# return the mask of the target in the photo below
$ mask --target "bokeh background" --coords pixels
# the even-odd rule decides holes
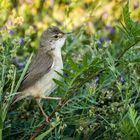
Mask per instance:
[[[123,0],[103,0],[105,1],[100,0],[96,1],[97,0],[82,0],[84,1],[76,0],[13,0],[9,1],[5,0],[1,0],[0,11],[1,9],[0,18],[1,22],[0,24],[1,28],[1,32],[5,31],[10,33],[11,35],[18,34],[22,37],[26,35],[30,36],[33,41],[30,44],[31,47],[37,47],[36,43],[37,43],[38,38],[43,30],[45,30],[48,26],[52,25],[56,25],[67,31],[67,30],[70,31],[84,26],[86,32],[91,33],[95,33],[97,30],[105,28],[112,31],[112,27],[116,25],[120,20],[122,16],[122,5],[127,1]],[[134,11],[130,14],[134,19],[139,21],[140,13],[139,6],[140,1],[138,0],[131,0],[130,3],[130,11]]]

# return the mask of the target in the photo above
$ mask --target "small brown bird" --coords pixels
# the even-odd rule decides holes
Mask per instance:
[[[63,65],[63,63],[61,53],[61,49],[64,44],[66,38],[69,33],[65,33],[63,32],[58,28],[54,26],[53,26],[51,27],[50,27],[42,33],[39,48],[37,53],[34,57],[30,65],[26,75],[25,74],[24,80],[23,80],[19,90],[21,93],[17,95],[14,99],[13,104],[18,101],[29,96],[35,97],[41,111],[46,118],[47,122],[48,121],[48,117],[44,111],[40,102],[42,98],[47,99],[54,99],[58,100],[61,98],[55,97],[49,97],[50,94],[55,90],[57,86],[54,81],[53,79],[61,80],[59,79],[61,78],[60,75],[56,72],[62,73]]]

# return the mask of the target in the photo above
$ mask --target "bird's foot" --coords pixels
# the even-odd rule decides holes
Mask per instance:
[[[50,123],[50,119],[47,115],[45,118],[46,123]]]
[[[44,99],[50,99],[57,100],[61,100],[61,98],[59,97],[53,97],[47,96],[43,96]]]

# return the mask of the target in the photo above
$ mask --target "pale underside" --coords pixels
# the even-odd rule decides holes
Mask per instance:
[[[61,53],[61,47],[63,46],[65,39],[66,38],[63,38],[59,40],[51,47],[56,48],[50,53],[52,54],[48,54],[43,50],[39,49],[39,51],[37,55],[32,62],[27,73],[23,82],[21,86],[21,90],[23,94],[24,97],[28,96],[32,96],[36,98],[44,98],[44,96],[49,96],[54,90],[57,87],[56,84],[53,79],[55,79],[60,80],[61,76],[57,73],[62,73],[63,65],[63,63]]]
[[[42,77],[38,80],[31,86],[24,90],[22,91],[25,92],[30,96],[32,96],[36,98],[43,98],[45,96],[49,96],[55,89],[57,87],[56,84],[53,79],[61,80],[59,79],[61,78],[60,75],[57,74],[56,71],[60,73],[62,73],[63,66],[62,57],[61,59],[61,54],[58,55],[53,58],[53,63],[49,71],[50,72],[48,72]]]
[[[49,96],[55,89],[57,86],[53,79],[61,80],[61,76],[56,72],[62,73],[63,65],[63,63],[61,53],[61,47],[63,46],[65,39],[64,37],[56,42],[55,46],[51,46],[55,48],[51,53],[52,54],[47,54],[45,51],[40,49],[38,53],[32,62],[27,73],[23,82],[22,81],[21,90],[24,94],[23,95],[23,97],[29,96],[32,96],[36,98],[44,98],[45,96]]]

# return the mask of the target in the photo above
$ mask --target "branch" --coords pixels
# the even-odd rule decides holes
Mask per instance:
[[[133,44],[126,48],[125,48],[123,52],[121,53],[120,54],[117,59],[120,60],[120,58],[122,58],[125,53],[131,48],[137,44],[140,40],[137,40],[137,41],[133,43]]]

